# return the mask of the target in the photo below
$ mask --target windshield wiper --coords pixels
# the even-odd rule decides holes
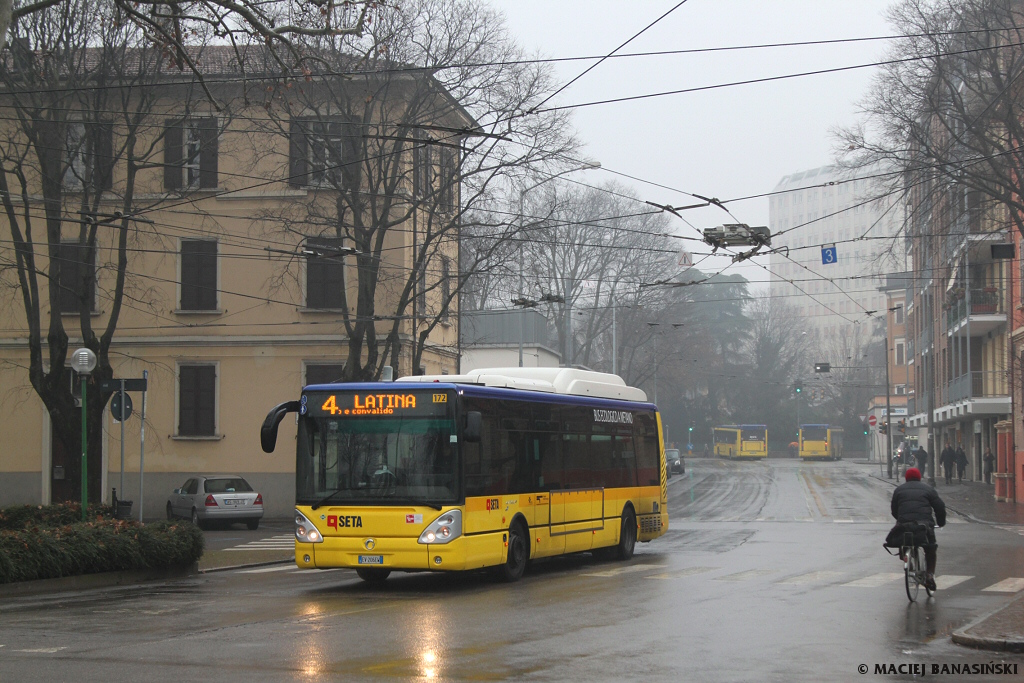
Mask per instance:
[[[310,507],[313,510],[315,510],[322,505],[340,493],[349,491],[352,489],[337,489]]]
[[[386,497],[381,497],[380,500],[397,501],[414,504],[415,505],[425,506],[440,511],[443,505],[410,497],[399,496],[395,497],[390,496]]]

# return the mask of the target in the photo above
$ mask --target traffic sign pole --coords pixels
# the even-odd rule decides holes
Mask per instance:
[[[121,453],[120,474],[120,487],[121,495],[124,496],[124,474],[125,452],[125,419],[126,415],[125,394],[125,380],[121,378],[120,383],[120,449]]]
[[[146,406],[146,388],[148,381],[148,370],[143,370],[142,402],[140,418],[140,461],[139,484],[139,518],[140,524],[143,520],[143,501],[144,455],[145,410]]]

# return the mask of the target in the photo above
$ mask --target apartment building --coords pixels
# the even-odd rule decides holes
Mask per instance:
[[[68,431],[80,419],[75,411],[52,416],[29,381],[32,330],[40,330],[44,372],[56,315],[68,337],[68,354],[82,344],[82,320],[101,332],[118,315],[109,353],[114,378],[138,378],[148,371],[145,424],[145,516],[162,516],[169,492],[197,473],[238,473],[262,492],[267,516],[288,515],[294,502],[294,426],[286,420],[274,455],[262,453],[257,432],[271,406],[297,397],[303,384],[339,380],[353,361],[369,372],[388,363],[400,374],[457,372],[458,346],[456,278],[458,261],[459,139],[451,133],[476,124],[428,75],[311,74],[304,83],[266,86],[247,69],[244,78],[230,48],[206,48],[201,61],[208,80],[201,86],[187,73],[122,90],[129,105],[155,92],[137,121],[113,112],[102,127],[78,122],[73,111],[52,144],[62,153],[60,206],[59,244],[49,250],[43,221],[45,172],[30,170],[23,193],[11,190],[10,212],[0,216],[0,257],[7,266],[19,260],[9,236],[31,216],[37,221],[34,265],[43,289],[36,308],[23,306],[24,291],[13,266],[2,272],[5,305],[0,308],[0,505],[79,500],[79,444],[60,439],[55,421]],[[108,500],[121,475],[121,427],[106,410],[103,416],[102,453],[90,453],[90,498]],[[139,500],[141,394],[134,394],[135,414],[125,422],[125,486],[119,497]],[[82,212],[85,185],[99,188],[93,221]],[[21,133],[8,118],[3,140],[18,140]],[[91,383],[87,401],[107,399]],[[80,379],[68,368],[65,386],[77,387]],[[124,150],[130,140],[138,151],[129,164]],[[86,240],[85,225],[95,227],[94,243]],[[123,214],[130,214],[128,230],[118,230]],[[50,274],[58,286],[47,296]],[[8,86],[0,100],[16,97]]]
[[[853,174],[831,165],[786,175],[774,188],[769,207],[769,221],[772,237],[770,294],[789,305],[812,332],[822,338],[859,332],[863,340],[877,333],[865,311],[882,311],[886,299],[879,289],[887,273],[903,270],[903,266],[889,251],[892,236],[896,234],[903,219],[902,207],[895,200],[885,197],[878,199],[880,185],[874,177],[880,170],[873,168]],[[835,245],[835,260],[823,254],[823,247]]]

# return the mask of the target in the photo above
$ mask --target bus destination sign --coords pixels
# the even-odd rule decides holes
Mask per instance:
[[[355,417],[378,416],[429,416],[442,415],[447,412],[448,397],[447,393],[427,392],[387,392],[373,393],[358,391],[360,392],[309,392],[302,397],[303,414],[312,416]]]

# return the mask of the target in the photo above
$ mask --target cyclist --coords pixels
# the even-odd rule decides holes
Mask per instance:
[[[903,525],[919,524],[925,527],[926,541],[920,544],[924,549],[925,553],[928,589],[934,591],[936,587],[934,577],[937,560],[937,544],[933,526],[943,527],[946,522],[946,511],[945,504],[933,488],[921,481],[921,472],[916,468],[908,468],[905,473],[906,482],[895,489],[891,502],[891,512],[897,523],[890,535],[892,537],[894,532],[901,533]]]

